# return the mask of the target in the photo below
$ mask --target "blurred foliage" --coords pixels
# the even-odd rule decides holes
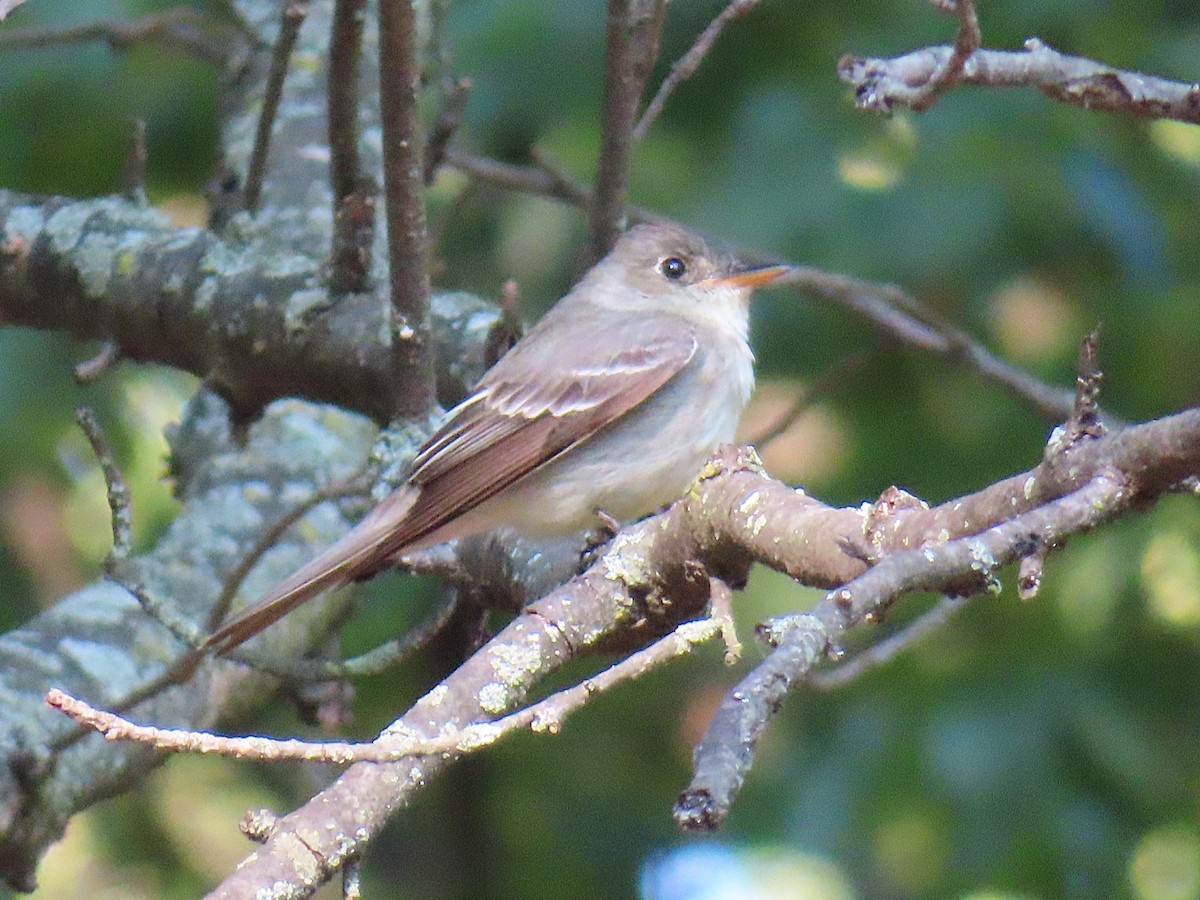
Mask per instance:
[[[798,694],[769,734],[728,828],[712,839],[683,838],[672,829],[668,807],[689,776],[690,752],[718,698],[741,673],[722,668],[715,648],[604,698],[571,720],[560,738],[516,737],[432,786],[371,851],[365,896],[781,897],[1200,898],[1200,522],[1194,498],[1180,498],[1073,544],[1050,559],[1040,598],[1022,604],[1011,591],[973,601],[925,643],[838,692]],[[1064,108],[1031,91],[960,90],[926,114],[876,118],[855,111],[834,69],[841,54],[887,55],[952,38],[952,22],[925,3],[768,1],[729,29],[635,154],[632,199],[727,240],[861,277],[896,281],[1002,354],[1057,384],[1070,384],[1078,339],[1099,322],[1107,407],[1129,420],[1162,415],[1200,400],[1199,128]],[[0,587],[6,628],[98,570],[104,509],[91,462],[69,419],[75,404],[96,405],[131,476],[142,542],[171,515],[161,476],[161,419],[189,386],[165,372],[124,367],[92,388],[73,387],[68,367],[94,351],[58,337],[0,330]],[[770,452],[773,470],[832,502],[859,503],[895,483],[937,502],[1036,463],[1049,426],[1012,398],[941,361],[889,346],[845,374]],[[148,45],[125,54],[78,46],[7,53],[0,71],[0,185],[27,191],[95,195],[115,190],[128,116],[148,121],[151,200],[168,205],[199,191],[211,168],[215,143],[214,73]],[[214,760],[175,759],[136,791],[83,814],[43,867],[41,897],[75,896],[84,877],[93,896],[195,896],[247,849],[234,824],[244,806],[292,807],[326,775],[297,767],[272,770]],[[459,0],[449,15],[454,69],[476,83],[461,143],[521,163],[533,145],[583,180],[595,167],[604,4]],[[464,198],[465,180],[446,172],[431,193],[432,219],[443,227],[440,284],[496,293],[506,278],[518,278],[528,315],[536,315],[578,275],[583,215],[542,199],[481,190]],[[1032,34],[1065,51],[1190,82],[1200,76],[1200,11],[1190,1],[994,0],[980,5],[986,44],[1010,49]],[[759,301],[754,329],[764,379],[756,427],[787,406],[790,392],[877,341],[872,329],[842,312],[775,291]],[[436,587],[391,576],[380,581],[347,639],[358,647],[418,620],[436,600]],[[355,735],[370,736],[447,665],[429,656],[401,672],[358,684]],[[138,15],[156,4],[30,0],[3,27]],[[763,571],[737,601],[744,635],[758,618],[811,603],[812,593]],[[672,2],[654,84],[721,6],[714,0]],[[930,602],[912,597],[860,644],[900,626]],[[278,733],[312,732],[280,708],[262,728]]]

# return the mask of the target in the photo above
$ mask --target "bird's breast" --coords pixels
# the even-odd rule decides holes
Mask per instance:
[[[741,414],[753,388],[753,357],[744,339],[703,344],[691,362],[655,394],[577,447],[560,456],[506,491],[503,504],[513,526],[533,536],[577,532],[595,526],[597,508],[626,523],[647,515],[682,495],[716,447],[733,440]]]

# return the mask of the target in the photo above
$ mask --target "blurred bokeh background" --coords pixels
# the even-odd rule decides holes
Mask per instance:
[[[365,897],[475,897],[1054,898],[1200,899],[1200,515],[1195,498],[1177,498],[1071,545],[1050,559],[1040,597],[1021,603],[1012,590],[972,601],[939,631],[895,661],[836,691],[797,693],[769,734],[728,828],[709,840],[679,836],[668,814],[714,703],[756,658],[726,670],[715,646],[593,704],[554,738],[520,736],[456,768],[397,820],[366,862]],[[1105,405],[1127,420],[1155,417],[1200,402],[1200,127],[1067,109],[1029,90],[951,92],[930,113],[880,118],[856,111],[834,68],[842,53],[884,56],[953,37],[952,20],[922,2],[770,0],[731,27],[635,153],[631,199],[725,240],[847,274],[899,283],[1001,355],[1056,384],[1070,385],[1078,340],[1100,322]],[[860,503],[895,483],[935,503],[1036,464],[1050,425],[998,389],[942,361],[891,345],[849,314],[778,291],[763,294],[753,323],[762,385],[746,425],[752,436],[787,408],[800,389],[861,354],[765,452],[772,471],[832,503]],[[109,543],[102,480],[70,414],[82,402],[98,408],[133,487],[136,539],[146,547],[173,514],[160,433],[195,384],[176,372],[126,365],[91,388],[75,387],[69,369],[96,349],[56,335],[0,329],[0,624],[10,629],[98,573]],[[150,200],[184,223],[200,223],[217,144],[213,71],[146,42],[117,55],[101,44],[5,52],[0,67],[0,186],[31,192],[93,196],[116,191],[129,117],[147,120]],[[42,897],[190,897],[216,882],[248,849],[235,824],[247,806],[291,809],[330,773],[179,757],[133,791],[80,815],[41,868]],[[459,145],[521,163],[532,145],[585,181],[596,163],[604,4],[458,0],[450,4],[453,70],[476,84]],[[576,277],[585,235],[582,213],[548,200],[468,187],[463,176],[446,170],[431,190],[431,218],[440,232],[436,285],[494,295],[513,277],[533,318]],[[1064,51],[1189,82],[1200,77],[1200,8],[1190,0],[986,0],[979,9],[987,46],[1012,49],[1033,34]],[[438,596],[434,585],[387,576],[347,631],[347,647],[360,649],[419,620]],[[407,706],[442,664],[429,658],[358,685],[352,736],[368,737]],[[138,16],[167,3],[29,0],[1,28]],[[807,606],[815,594],[761,571],[736,602],[744,637],[762,617]],[[674,0],[653,85],[723,5],[713,0]],[[314,734],[285,708],[229,728]],[[924,610],[933,598],[909,598],[859,642],[875,641]]]

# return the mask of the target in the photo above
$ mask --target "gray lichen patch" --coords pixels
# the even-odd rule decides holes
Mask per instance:
[[[262,269],[263,274],[269,278],[287,278],[316,276],[318,269],[318,265],[311,255],[298,253],[276,252],[269,255],[266,259]]]
[[[81,286],[88,296],[98,298],[106,295],[113,274],[113,270],[118,244],[117,238],[106,233],[95,232],[85,234],[75,249],[75,264]]]
[[[252,273],[258,266],[258,256],[254,249],[214,240],[209,246],[198,266],[200,272],[225,278]]]
[[[497,682],[492,682],[483,686],[479,692],[479,705],[482,710],[491,715],[500,715],[508,709],[510,702],[510,690],[507,685]]]
[[[324,288],[305,288],[294,291],[290,294],[284,307],[284,326],[289,335],[295,335],[303,332],[314,314],[329,307],[329,293]]]
[[[58,642],[58,653],[87,675],[92,684],[98,688],[110,683],[121,684],[134,684],[138,676],[138,672],[125,648],[99,642],[75,638],[64,638]]]
[[[498,680],[506,684],[523,684],[541,668],[542,655],[536,642],[532,637],[528,643],[514,643],[498,645],[489,652],[489,663]]]
[[[639,536],[619,533],[613,540],[609,550],[603,558],[602,563],[605,579],[623,584],[630,589],[649,583],[655,570],[651,561],[645,553]]]
[[[32,206],[20,206],[13,209],[3,224],[4,240],[7,241],[14,237],[20,238],[27,243],[32,243],[41,233],[45,224],[45,218],[40,207]]]

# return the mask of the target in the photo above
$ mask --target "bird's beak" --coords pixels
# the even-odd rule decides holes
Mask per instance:
[[[741,270],[730,275],[705,279],[697,284],[709,289],[721,288],[752,289],[763,286],[792,271],[791,266],[777,265],[772,265]]]

